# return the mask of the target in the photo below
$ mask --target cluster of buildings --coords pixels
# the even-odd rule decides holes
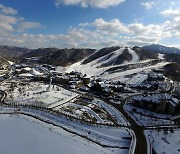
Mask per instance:
[[[142,108],[155,112],[163,113],[176,114],[180,113],[180,103],[179,99],[170,94],[166,93],[161,93],[159,94],[151,94],[136,96],[132,97],[131,101],[134,106]]]
[[[133,105],[137,107],[143,108],[148,110],[161,113],[178,114],[180,113],[180,91],[180,87],[178,90],[177,86],[175,90],[174,87],[174,83],[171,81],[167,79],[162,75],[161,70],[159,70],[149,73],[147,78],[142,84],[137,86],[136,88],[139,90],[145,91],[143,95],[135,96],[134,95],[131,99]]]
[[[153,91],[157,90],[161,91],[166,92],[170,91],[171,89],[172,84],[170,80],[166,80],[168,79],[164,77],[161,73],[151,72],[149,73],[148,74],[147,79],[143,82],[140,84],[136,85],[132,85],[131,88],[134,88],[138,90],[147,91]]]
[[[75,71],[68,73],[64,73],[57,71],[55,71],[55,69],[53,66],[45,64],[43,65],[34,65],[18,64],[20,65],[16,65],[12,66],[12,70],[13,74],[14,75],[20,78],[24,78],[33,80],[34,81],[39,81],[50,82],[63,85],[67,85],[71,88],[78,88],[82,86],[82,85],[86,85],[90,83],[90,78],[87,77],[81,73]]]
[[[135,91],[127,87],[127,85],[118,81],[112,81],[99,78],[91,80],[91,82],[87,85],[89,89],[90,89],[98,95],[109,98],[114,98],[116,95],[116,93],[132,93]]]
[[[132,105],[143,108],[157,112],[165,113],[176,114],[180,112],[180,87],[178,90],[178,86],[174,89],[173,93],[170,93],[169,90],[172,91],[173,87],[171,83],[161,74],[156,72],[149,73],[147,79],[142,83],[138,85],[127,85],[118,81],[112,81],[99,78],[96,79],[88,77],[79,72],[73,71],[69,73],[64,73],[54,70],[56,69],[52,66],[44,64],[45,65],[36,65],[30,66],[32,65],[19,64],[21,65],[16,65],[12,66],[12,72],[17,76],[21,78],[26,78],[30,79],[34,81],[40,81],[49,82],[53,83],[67,86],[67,88],[71,88],[75,89],[77,88],[82,91],[88,92],[92,92],[99,96],[103,96],[103,97],[116,99],[116,94],[125,93],[134,93],[134,91],[144,91],[144,95],[136,96],[132,97]],[[157,94],[154,94],[155,90]]]

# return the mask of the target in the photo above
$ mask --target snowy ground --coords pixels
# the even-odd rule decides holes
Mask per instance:
[[[82,102],[79,98],[79,94],[65,89],[56,85],[51,85],[49,89],[49,84],[48,84],[41,82],[32,82],[20,80],[16,79],[18,80],[11,80],[4,82],[1,86],[1,90],[3,90],[7,92],[8,93],[7,97],[5,101],[10,104],[11,103],[25,104],[32,105],[39,105],[45,107],[52,108],[57,111],[61,113],[66,114],[73,117],[78,118],[85,121],[102,124],[121,125],[127,126],[129,124],[121,114],[111,106],[107,105],[105,102],[98,100],[100,101],[86,102]]]
[[[99,146],[93,143],[83,139],[75,135],[73,135],[57,127],[46,124],[32,118],[25,116],[13,115],[1,115],[0,120],[0,137],[1,135],[0,144],[0,153],[5,154],[14,154],[12,153],[19,154],[52,154],[63,153],[70,154],[75,153],[73,154],[85,153],[89,154],[96,153],[100,154],[101,153],[109,153],[106,149]]]
[[[109,105],[103,101],[96,99],[90,102],[83,102],[82,100],[78,99],[74,100],[76,101],[72,101],[61,105],[53,109],[55,110],[69,115],[73,117],[77,117],[86,121],[90,121],[94,123],[103,124],[120,125],[129,126],[129,123],[125,120],[124,116],[117,111],[114,107]]]
[[[158,53],[158,58],[161,59],[165,59],[164,56],[166,55]]]
[[[96,99],[93,101],[93,103],[98,105],[105,109],[107,111],[108,111],[111,116],[115,118],[118,124],[124,124],[122,125],[129,126],[130,125],[128,121],[126,120],[122,114],[113,107],[111,105],[107,104],[100,100]]]
[[[52,108],[56,106],[60,105],[69,101],[73,99],[78,96],[78,94],[67,90],[61,87],[55,85],[51,85],[49,88],[49,84],[47,84],[39,82],[25,82],[18,80],[11,80],[13,81],[8,81],[2,84],[0,88],[8,93],[8,95],[6,99],[6,102],[9,103],[13,102],[14,103],[25,104],[23,103],[30,104],[37,104],[42,105],[47,107]],[[14,85],[12,89],[11,87],[13,82]]]
[[[124,107],[123,107],[126,112],[128,112],[129,115],[135,120],[138,125],[145,126],[152,126],[167,125],[172,125],[175,123],[171,120],[168,120],[166,119],[171,117],[167,115],[168,116],[164,115],[164,116],[165,117],[161,116],[161,113],[158,117],[158,114],[155,113],[155,115],[141,114],[142,113],[143,113],[141,109],[139,110],[138,108],[126,103]],[[135,112],[132,110],[133,108],[136,109],[137,112]]]
[[[132,133],[130,129],[121,127],[114,127],[100,126],[102,127],[97,126],[85,125],[87,124],[80,123],[76,121],[68,120],[67,118],[58,116],[39,110],[37,112],[37,110],[21,108],[18,112],[20,113],[29,114],[38,118],[39,119],[60,127],[64,129],[77,134],[81,136],[83,136],[100,145],[108,146],[105,151],[108,151],[108,153],[115,153],[119,154],[123,153],[124,154],[128,153],[130,145],[130,144],[134,142],[134,140],[131,141],[131,133]],[[17,113],[17,110],[18,109],[14,108],[0,107],[0,113]],[[50,131],[52,129],[52,125],[47,125],[50,127]],[[29,126],[27,130],[29,130],[30,126]],[[30,132],[34,132],[32,130],[32,128]],[[94,152],[97,153],[101,153],[99,152]],[[74,143],[69,142],[72,144]],[[89,143],[88,143],[88,144],[92,145]]]
[[[160,68],[170,63],[166,62],[161,62],[159,63],[154,65],[141,68],[131,69],[129,70],[116,73],[108,74],[105,76],[103,76],[103,78],[108,79],[119,80],[120,78],[124,78],[125,76],[139,73],[146,71],[152,71],[150,70]]]
[[[155,130],[145,130],[146,139],[148,143],[149,147],[151,145],[155,152],[159,154],[176,154],[180,153],[180,129],[174,129],[170,130],[159,130],[161,131]]]
[[[139,85],[144,81],[146,80],[148,76],[147,77],[148,72],[152,71],[154,69],[160,68],[170,63],[166,62],[160,62],[156,64],[148,65],[146,65],[154,60],[152,60],[138,61],[138,56],[134,55],[133,55],[133,59],[131,63],[126,63],[119,65],[110,66],[106,67],[98,67],[103,64],[102,61],[99,65],[98,61],[100,61],[100,59],[97,59],[92,62],[89,63],[84,65],[82,64],[83,60],[74,64],[69,67],[66,68],[66,72],[70,72],[75,70],[80,72],[89,76],[101,77],[103,79],[117,81],[119,81],[123,83],[135,85]],[[111,73],[106,72],[108,69],[116,67],[124,67],[130,64],[134,65],[133,64],[136,62],[137,67],[139,62],[139,64],[146,64],[144,67],[140,67],[134,68],[127,70],[120,69],[119,71]],[[162,58],[162,57],[163,56],[159,57]],[[134,53],[130,53],[132,54]],[[89,71],[90,70],[92,71]]]

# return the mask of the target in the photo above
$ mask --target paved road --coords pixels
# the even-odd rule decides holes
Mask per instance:
[[[5,99],[7,95],[6,92],[5,92],[1,90],[0,91],[0,102],[4,102],[4,98]]]
[[[125,100],[120,103],[122,104],[115,104],[111,103],[112,107],[113,106],[120,111],[129,122],[131,124],[131,128],[134,132],[136,137],[136,143],[135,154],[147,154],[147,144],[146,139],[144,133],[144,127],[137,125],[136,123],[130,116],[123,108],[124,104],[125,104],[126,100]]]

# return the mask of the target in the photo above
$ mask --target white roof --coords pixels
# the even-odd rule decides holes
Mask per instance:
[[[33,75],[29,73],[23,73],[18,75],[20,76],[18,77],[33,77]]]
[[[37,71],[33,68],[32,67],[32,71],[31,69],[33,75],[38,76],[40,76],[44,74]]]
[[[24,70],[29,71],[31,71],[31,68],[29,67],[25,67]]]

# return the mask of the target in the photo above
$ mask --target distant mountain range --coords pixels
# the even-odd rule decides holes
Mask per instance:
[[[60,65],[61,66],[65,66],[70,65],[79,61],[85,58],[95,52],[95,49],[77,49],[71,48],[73,49],[60,49],[56,51],[54,49],[53,53],[52,51],[44,55],[40,58],[40,63],[45,63],[58,66]]]
[[[51,53],[52,54],[59,50],[58,48],[40,48],[38,49],[30,50],[30,52],[26,52],[21,56],[22,58],[37,57],[41,57],[46,56],[46,55]]]
[[[176,54],[180,54],[180,49],[172,47],[168,47],[161,45],[157,44],[153,44],[151,45],[143,46],[142,49],[154,52],[157,52],[165,54],[170,54],[175,53]]]
[[[24,56],[23,57],[39,56],[43,56],[50,53],[54,53],[56,51],[61,50],[61,51],[66,49],[51,48],[47,48],[31,49],[23,48],[19,47],[9,46],[0,45],[0,55],[6,57],[16,58]],[[173,53],[180,54],[180,49],[172,47],[167,47],[162,45],[156,44],[153,44],[141,47],[144,50],[152,52],[167,54],[171,54]],[[110,47],[108,48],[104,48],[103,51],[105,53],[111,52],[111,50],[114,50],[120,47]],[[68,50],[67,48],[66,51]]]
[[[25,58],[35,57],[39,57],[40,59],[40,61],[38,62],[45,63],[55,65],[59,65],[66,66],[66,65],[74,63],[80,60],[85,58],[94,52],[95,52],[95,49],[68,49],[48,48],[30,49],[17,47],[11,46],[1,46],[0,44],[0,57],[13,61],[22,60]]]
[[[31,52],[31,50],[30,49],[17,47],[11,46],[4,46],[0,45],[0,56],[4,57],[8,59],[16,59],[27,53]]]
[[[33,57],[38,57],[40,58],[40,62],[54,65],[58,66],[59,65],[63,66],[70,65],[83,59],[85,59],[82,63],[82,64],[86,64],[96,59],[99,59],[99,62],[106,61],[106,63],[103,63],[102,66],[116,65],[121,64],[126,61],[127,62],[129,62],[133,60],[138,57],[140,61],[141,60],[152,59],[157,59],[158,57],[158,53],[162,53],[167,61],[170,61],[180,63],[180,49],[176,48],[163,46],[158,44],[154,44],[146,46],[141,47],[141,48],[136,46],[130,49],[131,48],[123,48],[119,46],[103,48],[95,52],[95,49],[68,49],[48,48],[30,49],[17,47],[9,46],[0,46],[0,56],[5,58],[9,60],[16,60]],[[136,54],[138,55],[134,57],[133,56],[137,55]]]

